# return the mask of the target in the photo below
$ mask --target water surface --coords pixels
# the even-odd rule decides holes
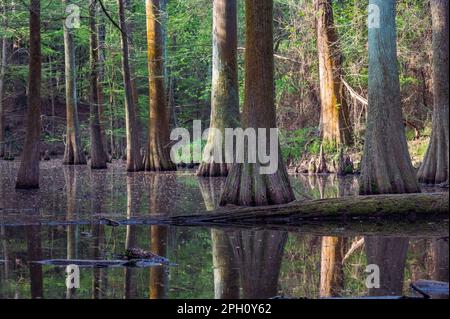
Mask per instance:
[[[125,174],[123,165],[116,163],[107,171],[92,172],[86,167],[62,167],[59,161],[42,162],[41,190],[29,192],[14,191],[14,183],[18,162],[0,162],[1,177],[0,192],[0,298],[180,298],[268,298],[279,296],[290,298],[316,298],[328,296],[411,295],[409,284],[420,279],[448,281],[448,233],[393,233],[388,236],[358,236],[343,229],[340,237],[321,235],[300,231],[269,230],[260,227],[253,229],[218,229],[177,227],[157,225],[134,225],[117,227],[95,224],[78,224],[62,225],[51,221],[95,220],[101,217],[107,217],[114,220],[140,217],[197,214],[215,210],[225,179],[199,179],[190,171],[167,174]],[[40,266],[32,262],[51,259],[79,259],[88,260],[113,259],[128,248],[141,248],[168,258],[174,265],[145,268],[125,268],[81,269],[81,288],[75,291],[66,289],[64,267]],[[298,199],[313,198],[331,198],[356,194],[358,184],[355,178],[340,179],[335,176],[301,176],[291,176]],[[369,264],[378,264],[381,271],[381,289],[367,289],[365,268]]]

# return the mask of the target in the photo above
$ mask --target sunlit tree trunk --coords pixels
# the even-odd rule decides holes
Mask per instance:
[[[409,242],[409,238],[393,238],[367,237],[365,240],[365,244],[367,259],[367,263],[370,265],[377,265],[380,270],[380,288],[369,289],[370,296],[403,296],[404,279],[404,275]]]
[[[214,281],[215,299],[239,299],[239,278],[235,263],[232,249],[230,245],[229,236],[226,231],[212,228],[211,233],[212,250],[214,273]],[[219,203],[220,195],[223,190],[223,183],[221,183],[215,188],[214,179],[199,179],[199,185],[205,204],[207,210],[212,211],[219,207]]]
[[[128,31],[125,16],[124,0],[118,0],[119,18],[121,30],[122,64],[123,79],[125,90],[125,111],[126,119],[127,161],[127,172],[133,172],[142,171],[144,168],[142,157],[140,151],[140,146],[139,135],[136,118],[136,106],[134,102],[131,81],[128,40]]]
[[[107,169],[107,157],[104,148],[99,112],[98,93],[98,81],[99,77],[98,68],[99,58],[98,45],[96,21],[96,8],[97,2],[94,0],[89,0],[89,21],[90,43],[90,120],[91,153],[91,169]]]
[[[21,162],[16,183],[16,188],[21,189],[32,189],[39,188],[39,172],[40,150],[41,120],[41,43],[40,20],[40,0],[30,0],[30,16],[29,25],[30,37],[29,60],[28,100],[27,123],[27,128],[24,146],[22,152]]]
[[[449,72],[449,0],[431,0],[431,6],[433,33],[433,57],[432,61],[433,75],[434,110],[433,117],[433,126],[430,144],[423,163],[419,171],[418,175],[420,182],[430,184],[438,184],[443,183],[448,187],[449,177]]]
[[[284,251],[288,236],[286,232],[264,231],[239,231],[230,233],[230,241],[233,248],[236,264],[239,270],[241,284],[243,291],[243,298],[248,299],[266,299],[278,296],[278,284],[280,272]]]
[[[162,14],[160,10],[160,0],[146,0],[147,29],[148,51],[148,58],[150,93],[149,120],[149,135],[147,155],[145,161],[145,170],[150,171],[167,171],[176,170],[176,165],[171,161],[169,144],[170,140],[169,129],[169,122],[166,101],[166,95],[164,87],[164,75],[163,44],[161,20]]]
[[[258,129],[269,129],[276,128],[273,44],[273,0],[246,0],[246,20],[247,26],[246,30],[245,73],[245,100],[243,114],[243,127],[248,128],[254,128],[260,134]],[[221,205],[233,204],[243,206],[256,206],[287,203],[295,199],[290,183],[286,168],[281,155],[277,153],[278,159],[278,169],[276,173],[271,175],[262,175],[260,171],[262,164],[258,162],[253,164],[247,162],[249,157],[245,156],[246,163],[233,165],[227,180],[224,193],[221,201]],[[266,143],[264,151],[268,149],[270,143]],[[266,142],[271,140],[266,134]],[[246,149],[250,146],[247,142]]]
[[[350,145],[352,142],[352,127],[350,122],[349,107],[344,94],[344,86],[342,82],[342,68],[341,61],[342,57],[339,46],[337,32],[334,25],[333,8],[333,0],[315,0],[315,4],[317,24],[317,36],[319,61],[320,81],[321,103],[321,130],[323,141],[335,146],[344,145]]]
[[[86,160],[81,143],[79,123],[78,117],[77,102],[75,64],[75,52],[73,35],[72,30],[69,29],[64,20],[64,37],[65,59],[65,73],[66,95],[66,117],[67,121],[66,142],[63,163],[66,165],[82,165],[86,164]],[[71,2],[67,0],[63,0],[63,5],[66,6]]]
[[[407,193],[421,192],[417,181],[415,172],[410,159],[403,123],[403,118],[401,105],[399,76],[397,56],[396,29],[396,0],[370,0],[370,5],[379,10],[379,26],[373,26],[369,28],[369,99],[365,145],[362,163],[362,170],[360,194]]]
[[[4,82],[8,60],[8,40],[6,36],[3,36],[1,40],[1,46],[0,69],[0,158],[4,157],[5,153],[5,130],[4,121],[5,121],[4,117],[5,105],[4,101],[5,95],[5,82]],[[2,22],[3,27],[6,29],[8,24],[7,25],[6,15],[7,11],[6,6],[2,1],[2,7],[1,9],[4,16],[4,20]]]
[[[237,60],[237,4],[236,0],[214,0],[213,28],[213,55],[211,113],[211,128],[222,132],[222,140],[225,136],[225,129],[238,127],[240,123],[239,102],[239,92]],[[225,162],[225,153],[224,140],[220,143],[216,143],[217,137],[212,130],[209,135],[206,149],[212,154],[214,154],[215,146],[221,147],[222,158],[212,158],[210,162],[203,162],[198,171],[198,176],[210,177],[227,176],[230,164]]]

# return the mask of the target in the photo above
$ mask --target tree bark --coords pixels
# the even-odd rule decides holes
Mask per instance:
[[[213,29],[213,56],[211,114],[211,129],[219,130],[224,138],[226,128],[235,128],[239,126],[240,119],[239,104],[239,92],[237,58],[237,5],[236,0],[214,0]],[[227,176],[231,165],[225,162],[225,149],[223,139],[220,144],[212,130],[208,137],[208,141],[205,149],[211,156],[215,151],[215,146],[221,147],[222,158],[218,159],[212,156],[210,161],[202,163],[198,171],[198,176],[209,177]]]
[[[77,103],[76,80],[75,53],[74,42],[72,30],[68,29],[64,20],[64,36],[65,58],[65,73],[66,95],[66,108],[67,130],[66,142],[63,163],[65,165],[83,165],[87,163],[81,143]],[[63,5],[65,6],[69,5],[70,0],[63,0]]]
[[[136,106],[134,102],[131,78],[129,58],[128,32],[125,14],[124,0],[118,0],[119,18],[121,30],[122,64],[123,79],[125,91],[125,110],[126,120],[127,162],[127,172],[135,172],[142,171],[144,168],[142,157],[140,151],[140,145],[138,128],[136,118]]]
[[[370,5],[378,7],[380,15],[379,27],[369,27],[369,100],[364,153],[362,163],[362,170],[360,194],[411,193],[421,192],[410,158],[404,129],[401,105],[399,73],[398,69],[395,19],[396,13],[396,0],[370,0]]]
[[[149,131],[148,150],[145,162],[145,171],[171,171],[176,170],[176,165],[171,161],[169,144],[170,140],[169,127],[169,123],[164,85],[164,69],[162,33],[161,20],[162,14],[160,8],[160,0],[146,0],[147,27],[149,80],[150,87],[149,112]]]
[[[98,86],[99,72],[98,74],[99,57],[97,33],[96,20],[96,0],[89,0],[89,18],[90,40],[90,120],[91,154],[91,169],[107,169],[107,157],[104,148],[99,112],[98,93]]]
[[[105,67],[106,53],[105,55],[106,36],[105,17],[102,16],[103,13],[100,7],[101,6],[97,6],[97,10],[101,17],[97,24],[98,50],[98,71],[97,90],[98,102],[99,116],[99,120],[101,127],[101,134],[105,152],[107,157],[107,163],[111,162],[112,158],[109,157],[107,138],[105,130],[106,123],[105,114],[105,95],[104,91],[105,71]]]
[[[171,224],[203,224],[216,225],[229,223],[252,224],[267,224],[272,223],[282,225],[303,224],[309,222],[324,222],[341,221],[349,223],[353,222],[385,220],[396,220],[412,222],[422,220],[442,220],[448,218],[449,193],[437,193],[435,194],[416,194],[394,195],[364,196],[359,196],[297,202],[269,207],[250,207],[246,208],[226,207],[221,208],[213,214],[206,214],[190,216],[175,216],[170,218]]]
[[[244,128],[264,129],[269,130],[276,127],[274,74],[273,37],[273,0],[246,0],[246,17],[247,27],[246,31],[245,84],[245,100],[243,114],[243,124]],[[278,171],[271,175],[262,175],[259,170],[263,166],[259,163],[253,164],[249,163],[239,164],[234,164],[229,175],[221,201],[221,205],[232,204],[243,206],[261,206],[291,202],[295,199],[282,156],[278,153]],[[269,148],[267,142],[265,151]],[[266,135],[266,141],[270,140]],[[245,148],[248,149],[248,142]]]
[[[4,101],[5,95],[5,89],[4,82],[8,60],[8,40],[6,36],[3,36],[1,40],[1,47],[0,70],[0,158],[3,158],[5,155],[5,132],[4,117],[5,105]],[[2,12],[5,16],[4,21],[1,23],[6,30],[8,23],[7,25],[6,15],[7,11],[6,9],[6,5],[3,4],[2,8]]]
[[[344,94],[345,87],[342,81],[342,67],[341,63],[342,57],[339,46],[337,32],[334,25],[333,4],[333,0],[315,0],[315,7],[317,14],[316,19],[318,39],[317,37],[319,60],[320,82],[321,104],[321,130],[323,141],[335,146],[348,145],[352,145],[352,129],[349,112],[349,107]]]
[[[27,129],[24,146],[22,152],[21,162],[16,183],[16,189],[32,189],[39,188],[39,172],[40,150],[41,120],[41,43],[40,20],[40,0],[30,0],[30,12],[29,29],[30,33],[29,64],[29,77],[27,123]]]
[[[431,7],[433,31],[433,56],[432,60],[433,76],[434,106],[432,134],[430,144],[423,163],[418,173],[419,181],[428,184],[438,184],[445,183],[448,188],[449,176],[449,75],[448,71],[449,67],[449,2],[446,0],[431,0]]]

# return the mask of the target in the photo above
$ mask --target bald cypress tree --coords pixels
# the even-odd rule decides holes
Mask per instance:
[[[411,162],[405,134],[401,104],[399,75],[397,55],[396,30],[396,0],[370,0],[370,4],[376,11],[379,22],[369,28],[369,100],[364,152],[362,163],[362,171],[360,189],[360,194],[407,193],[421,192],[417,181],[415,172]]]
[[[30,31],[29,64],[28,95],[27,128],[25,140],[22,152],[21,162],[16,183],[16,188],[21,189],[30,189],[39,188],[39,177],[40,147],[41,125],[41,43],[40,20],[40,0],[30,0],[30,4],[29,33]]]
[[[229,164],[224,161],[225,152],[223,145],[216,145],[217,140],[215,133],[219,131],[225,136],[225,129],[238,127],[240,122],[239,105],[239,91],[237,67],[237,4],[236,0],[214,0],[213,4],[213,56],[211,112],[211,126],[212,130],[209,135],[206,150],[212,154],[216,152],[215,147],[222,147],[221,151],[222,157],[218,159],[213,157],[207,162],[203,162],[200,167],[198,173],[199,176],[207,177],[228,176]]]
[[[146,0],[147,30],[148,54],[149,80],[150,91],[149,94],[149,130],[148,151],[145,160],[145,171],[167,171],[176,170],[176,165],[171,161],[169,144],[170,140],[169,129],[169,119],[167,109],[166,93],[164,82],[164,66],[163,43],[161,1],[159,0]]]
[[[245,128],[254,128],[259,134],[259,128],[268,130],[276,127],[275,100],[274,71],[273,28],[273,0],[246,0],[246,18],[247,26],[246,30],[245,77],[245,99],[242,122]],[[263,165],[257,161],[257,163],[249,163],[248,158],[244,164],[237,163],[233,166],[229,175],[221,201],[221,205],[232,204],[243,206],[253,206],[279,204],[291,202],[295,199],[285,165],[280,154],[278,154],[278,171],[273,174],[262,175],[260,169]],[[263,147],[268,147],[267,143]]]
[[[320,79],[321,113],[321,130],[323,141],[335,146],[352,144],[352,139],[353,135],[349,112],[349,107],[344,94],[344,86],[342,80],[342,57],[339,46],[337,32],[334,23],[333,4],[333,0],[314,0],[315,8],[317,12],[316,18]]]
[[[97,2],[94,0],[89,0],[89,20],[90,42],[90,92],[89,97],[90,101],[90,126],[91,148],[91,169],[107,169],[107,158],[104,146],[100,120],[98,91],[99,69],[99,52],[97,28],[96,9]]]
[[[118,0],[119,18],[121,30],[122,66],[123,80],[125,91],[125,104],[126,126],[127,156],[127,172],[134,172],[141,171],[144,169],[144,165],[140,150],[140,142],[136,116],[136,109],[135,100],[133,97],[133,91],[130,68],[129,55],[128,27],[126,22],[124,0]]]
[[[66,120],[67,124],[66,135],[66,142],[63,163],[66,165],[79,165],[86,164],[86,160],[81,143],[77,102],[76,83],[75,64],[75,57],[74,36],[72,30],[69,29],[64,21],[63,26],[64,34],[65,68],[66,102]],[[71,2],[68,0],[63,0],[62,2],[65,7]]]
[[[448,187],[449,179],[449,72],[449,0],[431,0],[431,6],[433,33],[433,55],[432,62],[433,74],[434,106],[432,134],[428,150],[423,163],[419,171],[418,175],[420,182],[430,184],[442,184]]]

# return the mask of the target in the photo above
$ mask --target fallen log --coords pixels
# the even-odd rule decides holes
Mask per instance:
[[[25,221],[22,214],[0,214],[0,225],[11,227],[37,225],[54,227],[58,226],[103,224],[109,226],[118,227],[130,225],[163,225],[172,226],[217,228],[228,230],[273,230],[299,232],[320,236],[383,236],[408,237],[448,237],[449,199],[449,193],[425,194],[388,195],[345,197],[333,199],[298,201],[290,204],[277,206],[240,208],[228,206],[215,211],[198,215],[178,216],[157,215],[133,219],[123,219],[123,215],[110,215],[106,218],[102,216],[91,215],[91,219],[67,220],[59,217],[67,215],[51,216],[51,220],[38,214],[28,215]]]
[[[233,223],[259,225],[268,224],[275,224],[292,225],[310,222],[341,222],[382,221],[392,220],[413,222],[422,220],[428,221],[448,219],[449,215],[449,193],[422,193],[420,194],[410,194],[342,197],[340,198],[294,202],[289,204],[265,207],[252,207],[244,208],[228,207],[222,208],[212,213],[190,216],[177,216],[165,218],[172,224],[182,225],[187,224],[226,224]]]

